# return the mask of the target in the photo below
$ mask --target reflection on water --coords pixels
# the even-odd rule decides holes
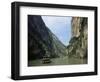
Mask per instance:
[[[51,59],[51,63],[43,64],[42,59],[34,60],[28,62],[28,66],[45,66],[58,65],[69,65],[82,64],[87,64],[87,59],[73,58],[75,57],[62,56],[64,57],[57,58],[53,58]]]
[[[74,58],[72,57],[70,58],[68,58],[68,64],[87,64],[87,59]]]

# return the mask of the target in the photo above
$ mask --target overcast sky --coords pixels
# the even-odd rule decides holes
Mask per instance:
[[[72,17],[58,16],[42,16],[42,18],[48,28],[55,34],[64,45],[68,45],[69,41],[71,37],[71,21]]]

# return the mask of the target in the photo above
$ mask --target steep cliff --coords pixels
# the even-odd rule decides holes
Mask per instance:
[[[33,15],[35,16],[31,15],[28,15],[28,59],[30,60],[43,58],[43,56],[47,56],[51,58],[58,57],[63,56],[61,55],[66,55],[66,48],[59,40],[46,26],[41,17],[42,16],[37,16]]]
[[[88,19],[84,17],[72,17],[72,22],[71,20],[72,24],[72,37],[70,41],[68,46],[67,47],[67,53],[69,56],[80,57],[78,58],[83,58],[87,57],[87,51],[88,43],[87,45],[88,41],[87,43],[88,35],[88,22],[87,24],[88,20]]]

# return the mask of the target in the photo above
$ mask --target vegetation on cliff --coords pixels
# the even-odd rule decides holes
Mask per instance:
[[[29,15],[28,18],[28,59],[31,60],[36,59],[40,59],[44,57],[45,56],[47,56],[51,58],[60,57],[62,55],[66,55],[66,48],[56,36],[47,28],[41,17],[42,16],[35,16]]]
[[[87,23],[88,19],[84,17],[73,17],[72,20],[72,37],[70,41],[68,46],[67,47],[67,54],[70,56],[68,57],[72,56],[80,58],[86,58],[87,56],[87,49],[88,43],[87,45],[88,41],[87,43],[88,36],[88,32],[87,34],[88,30],[88,26]]]

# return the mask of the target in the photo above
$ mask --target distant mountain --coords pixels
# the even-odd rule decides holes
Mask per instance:
[[[66,55],[66,48],[61,42],[47,27],[43,21],[41,17],[42,16],[32,15],[28,15],[28,59],[30,60],[44,58],[42,57],[47,56],[51,58],[58,57],[65,55]]]

